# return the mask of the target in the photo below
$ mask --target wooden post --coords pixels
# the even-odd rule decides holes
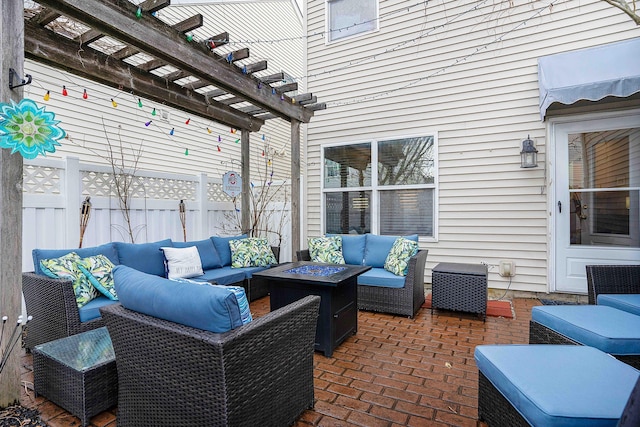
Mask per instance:
[[[22,241],[22,193],[23,159],[18,153],[12,155],[10,149],[0,149],[0,315],[8,317],[4,340],[2,342],[3,348],[8,338],[7,329],[12,330],[18,317],[22,312],[21,281],[22,259],[21,255]],[[12,68],[24,79],[24,19],[23,14],[24,4],[23,0],[3,0],[0,18],[0,92],[0,102],[5,103],[22,100],[23,88],[9,89],[9,69]],[[6,407],[20,399],[20,369],[21,347],[17,345],[0,375],[0,407]]]
[[[301,223],[300,210],[300,127],[300,121],[293,119],[291,121],[291,229],[292,251],[292,259],[296,260],[296,252],[301,249],[300,244],[300,227]]]
[[[250,170],[250,130],[241,129],[241,173],[242,183],[241,216],[241,227],[243,233],[250,233],[250,221],[251,219],[250,204],[251,199],[250,194],[251,189],[250,185],[251,181]],[[248,237],[257,237],[251,235]]]

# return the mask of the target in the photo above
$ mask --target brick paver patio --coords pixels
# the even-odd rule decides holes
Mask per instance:
[[[360,311],[358,321],[358,333],[348,339],[335,350],[330,359],[317,352],[314,357],[315,396],[316,400],[314,409],[305,411],[294,426],[364,426],[368,427],[427,426],[476,426],[477,410],[477,387],[478,375],[473,356],[475,346],[481,344],[527,343],[531,308],[541,303],[536,299],[513,299],[515,318],[487,317],[486,322],[471,314],[437,311],[432,316],[429,309],[421,309],[415,319],[384,314]],[[80,420],[42,397],[35,398],[30,386],[33,380],[31,355],[24,355],[23,360],[23,380],[27,387],[23,387],[21,403],[25,406],[38,408],[44,421],[52,427],[80,426]],[[116,408],[91,418],[91,427],[116,427]],[[251,303],[252,314],[259,316],[269,311],[269,297]]]

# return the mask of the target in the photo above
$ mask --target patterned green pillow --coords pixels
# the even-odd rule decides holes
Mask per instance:
[[[331,236],[329,237],[324,237],[308,238],[308,244],[311,261],[315,262],[335,264],[346,264],[342,252],[342,236]]]
[[[409,264],[409,259],[417,254],[418,250],[418,243],[400,236],[395,241],[387,257],[383,268],[391,272],[396,275],[401,276],[407,276]]]
[[[51,259],[44,259],[40,261],[42,271],[50,277],[69,280],[73,282],[73,287],[77,304],[79,308],[83,306],[100,295],[98,291],[89,281],[83,272],[79,269],[78,264],[81,259],[74,251],[59,258]]]
[[[95,256],[84,258],[78,262],[78,267],[87,278],[92,285],[102,294],[111,300],[117,301],[118,299],[114,286],[114,282],[112,272],[114,265],[106,256],[100,254]]]
[[[275,257],[267,239],[265,238],[246,238],[244,239],[230,240],[229,244],[231,251],[231,268],[237,268],[263,266],[267,266],[277,264]]]

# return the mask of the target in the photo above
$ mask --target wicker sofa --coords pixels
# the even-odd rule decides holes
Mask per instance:
[[[424,280],[424,275],[428,250],[421,250],[409,260],[408,272],[405,277],[395,276],[383,268],[386,255],[388,254],[397,236],[382,236],[371,234],[361,235],[342,235],[342,247],[345,263],[355,265],[371,265],[372,269],[358,276],[358,309],[363,310],[382,312],[407,316],[413,318],[425,301]],[[311,258],[309,250],[305,249],[297,252],[298,261],[309,261]],[[417,241],[418,235],[413,235],[406,238]]]
[[[598,295],[607,294],[640,294],[640,265],[586,265],[586,273],[588,289],[588,300],[589,304],[598,304]]]
[[[120,427],[149,425],[158,426],[290,426],[302,412],[314,405],[313,366],[314,340],[320,300],[318,296],[310,296],[256,319],[248,324],[224,333],[213,333],[139,313],[125,308],[120,304],[103,307],[101,311],[111,337],[116,355],[119,387],[117,423]]]
[[[32,250],[34,271],[22,273],[22,287],[27,313],[34,318],[29,324],[24,337],[24,345],[28,350],[39,344],[105,326],[100,316],[99,308],[116,302],[104,296],[99,296],[79,309],[76,302],[72,282],[68,280],[54,279],[46,276],[40,267],[40,260],[48,258],[56,258],[75,251],[82,258],[103,254],[115,265],[123,264],[147,273],[161,276],[165,274],[164,259],[159,249],[165,246],[182,247],[197,246],[203,263],[204,275],[191,279],[203,281],[213,281],[223,285],[236,285],[245,287],[248,299],[252,301],[267,295],[267,285],[263,280],[252,277],[252,273],[269,267],[232,268],[229,241],[247,237],[243,235],[233,237],[213,237],[199,241],[187,242],[173,242],[169,239],[151,243],[136,244],[117,242],[108,243],[100,246],[77,249],[36,249]],[[277,248],[271,248],[278,260]]]

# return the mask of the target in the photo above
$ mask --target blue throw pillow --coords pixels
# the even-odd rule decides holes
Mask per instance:
[[[104,255],[114,264],[119,264],[119,258],[113,243],[108,243],[103,245],[93,247],[70,249],[34,249],[32,252],[34,267],[34,272],[37,274],[45,274],[41,269],[41,260],[48,259],[59,258],[74,251],[80,258],[85,258],[98,255]]]
[[[376,268],[383,268],[389,253],[398,236],[379,235],[371,234],[366,234],[366,244],[364,260],[365,259],[364,264]],[[404,236],[406,239],[418,242],[418,234],[408,236]]]
[[[180,242],[173,242],[173,246],[177,248],[183,248],[193,246],[197,248],[201,259],[202,267],[205,270],[219,268],[223,266],[220,256],[211,239],[205,239],[200,241]]]
[[[165,273],[164,256],[161,247],[169,247],[173,245],[169,238],[161,241],[150,243],[142,243],[136,244],[121,242],[114,242],[117,251],[120,264],[128,266],[142,272],[159,276],[164,277]]]
[[[155,317],[196,328],[218,333],[222,333],[243,325],[241,313],[235,293],[225,287],[194,283],[186,280],[175,281],[144,273],[126,266],[120,265],[113,269],[115,288],[121,303],[125,308]]]
[[[219,255],[221,260],[222,266],[227,266],[231,265],[232,259],[231,248],[230,250],[229,241],[243,239],[248,237],[247,233],[242,235],[229,237],[224,237],[212,236],[211,239]]]
[[[362,265],[364,257],[366,238],[366,234],[327,234],[328,237],[333,236],[342,236],[342,253],[346,264],[357,265]]]

